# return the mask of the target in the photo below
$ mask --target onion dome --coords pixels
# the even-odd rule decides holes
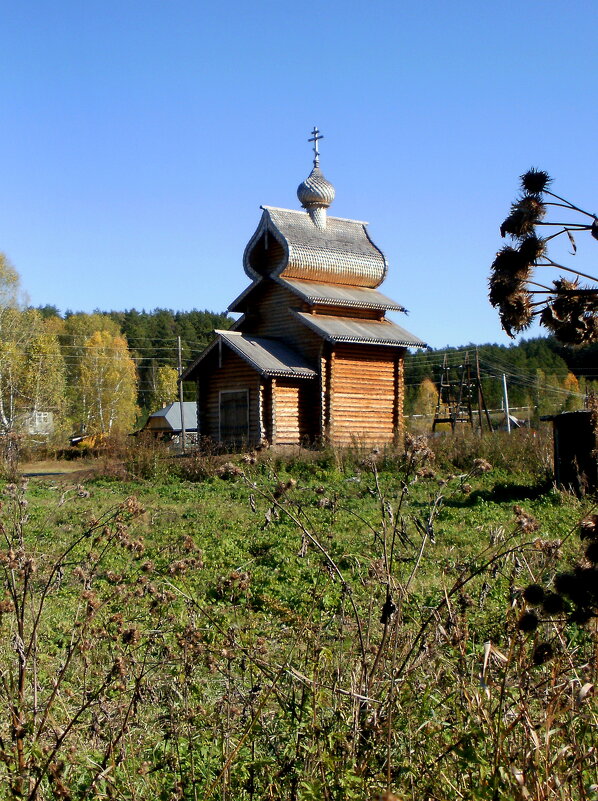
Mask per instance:
[[[302,206],[307,210],[321,208],[326,209],[331,205],[335,197],[335,190],[332,184],[325,178],[317,164],[313,168],[310,174],[299,186],[297,190],[297,196]]]

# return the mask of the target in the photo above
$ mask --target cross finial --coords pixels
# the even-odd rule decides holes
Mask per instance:
[[[315,125],[311,133],[312,133],[312,137],[308,141],[313,143],[314,158],[313,162],[315,168],[319,166],[319,152],[318,143],[320,139],[325,137],[320,133],[318,128]]]

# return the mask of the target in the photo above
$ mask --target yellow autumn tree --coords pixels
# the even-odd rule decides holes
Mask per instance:
[[[166,404],[176,401],[178,397],[178,372],[174,367],[168,366],[159,366],[155,372],[150,400],[150,409],[154,411],[161,408]]]
[[[16,308],[20,305],[21,296],[20,283],[20,276],[3,253],[0,253],[0,335],[4,336],[4,321],[5,311]]]
[[[573,373],[569,372],[563,381],[563,389],[570,393],[565,402],[565,410],[574,410],[583,408],[584,402],[583,393],[581,392],[579,382],[577,378]]]
[[[15,430],[19,408],[18,408],[20,369],[20,350],[14,341],[0,339],[0,433],[6,434]]]
[[[15,426],[18,403],[18,381],[20,372],[19,359],[19,344],[24,332],[21,322],[20,299],[20,276],[12,266],[4,254],[0,253],[0,432],[5,433],[12,431]]]
[[[47,331],[41,314],[36,309],[22,309],[19,299],[19,288],[18,273],[7,266],[0,254],[0,432],[26,434],[43,432],[44,437],[59,433],[64,421],[65,391],[65,367],[57,337]]]
[[[414,414],[429,415],[433,414],[436,408],[438,394],[438,390],[431,378],[425,377],[419,385],[414,407]]]
[[[137,389],[137,375],[134,361],[129,352],[126,339],[120,335],[114,335],[109,331],[96,331],[85,340],[78,366],[78,382],[74,413],[74,417],[81,431],[87,434],[104,434],[109,435],[130,433],[133,428],[139,410],[136,403]]]
[[[31,337],[22,351],[20,391],[20,404],[22,408],[22,422],[26,429],[35,431],[39,423],[51,439],[58,440],[65,434],[67,422],[65,418],[66,402],[66,373],[65,364],[56,335],[42,330]]]

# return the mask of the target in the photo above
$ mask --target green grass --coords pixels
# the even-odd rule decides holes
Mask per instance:
[[[3,506],[5,595],[0,631],[5,644],[0,660],[5,681],[0,693],[0,797],[159,799],[366,799],[387,788],[407,799],[514,798],[521,790],[515,765],[530,798],[594,798],[590,786],[597,782],[595,754],[589,750],[596,735],[596,706],[590,692],[579,702],[581,686],[595,681],[592,631],[552,618],[530,635],[517,631],[517,619],[525,607],[520,591],[532,581],[548,585],[555,572],[578,557],[577,526],[588,505],[555,490],[533,472],[499,466],[481,475],[447,462],[432,477],[416,479],[402,459],[390,454],[347,458],[326,454],[295,460],[268,455],[251,464],[240,459],[221,478],[215,463],[200,482],[176,478],[161,465],[155,479],[121,481],[111,470],[80,488],[37,478],[28,484],[23,505],[20,489],[5,489]],[[539,640],[555,643],[555,659],[536,667],[531,656]],[[526,533],[516,519],[516,504],[539,522]],[[10,587],[23,604],[10,609]],[[485,641],[494,647],[484,664]],[[558,557],[550,542],[561,540]]]

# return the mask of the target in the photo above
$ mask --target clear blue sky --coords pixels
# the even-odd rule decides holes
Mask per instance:
[[[382,290],[411,310],[405,326],[434,346],[507,340],[486,297],[488,267],[501,243],[498,228],[516,192],[518,176],[533,164],[552,173],[556,190],[593,211],[598,205],[596,146],[598,3],[569,0],[382,2],[320,2],[161,0],[23,0],[17,3],[0,2],[1,181],[0,247],[15,265],[33,305],[54,304],[62,310],[190,308],[221,310],[249,283],[242,269],[242,252],[259,221],[260,203],[297,209],[296,188],[312,167],[308,133],[316,123],[324,134],[321,167],[338,192],[330,214],[370,221],[370,235],[388,257],[391,269]]]

